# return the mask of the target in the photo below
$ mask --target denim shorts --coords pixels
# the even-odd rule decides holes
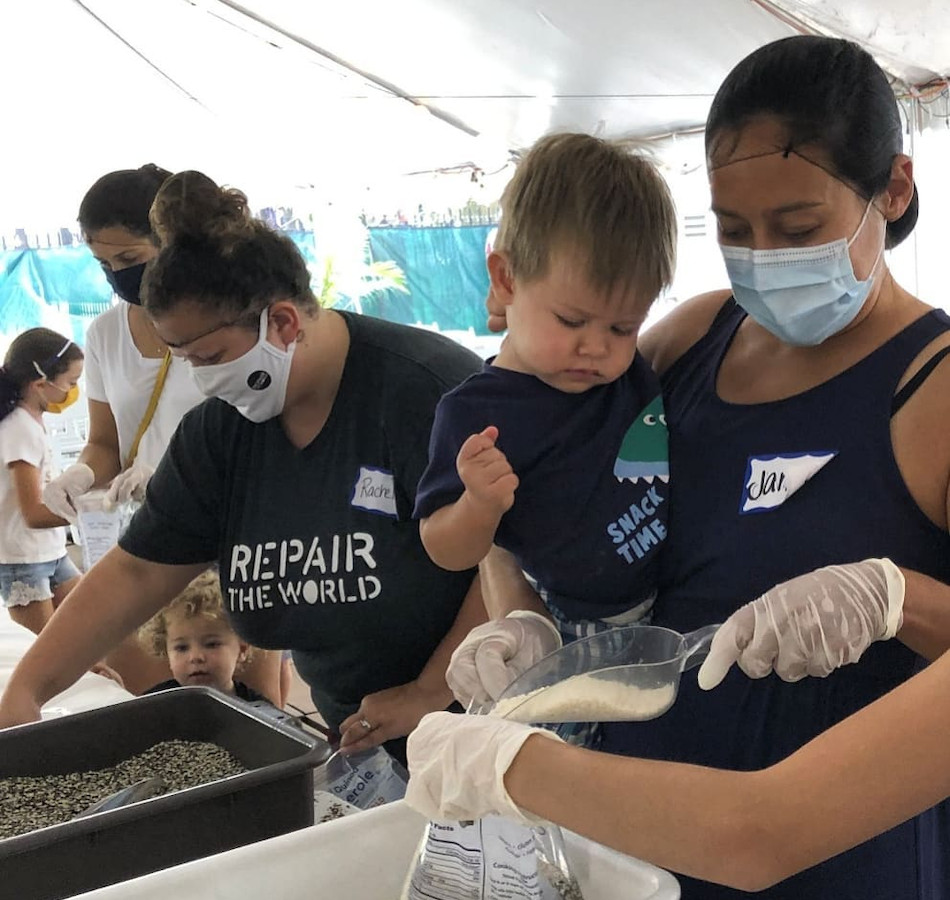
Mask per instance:
[[[79,571],[66,554],[58,559],[47,562],[33,563],[0,563],[0,593],[5,607],[20,606],[39,601],[50,599],[55,588],[79,575]]]

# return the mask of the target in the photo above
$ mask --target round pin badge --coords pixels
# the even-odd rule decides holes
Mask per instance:
[[[258,370],[251,373],[247,379],[247,384],[250,389],[257,391],[264,390],[271,384],[272,380],[271,375],[267,372],[262,370]]]

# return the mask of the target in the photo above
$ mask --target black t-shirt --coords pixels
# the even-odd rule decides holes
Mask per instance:
[[[267,698],[247,685],[238,681],[234,681],[234,696],[242,700],[249,702],[270,702]],[[174,679],[169,679],[150,688],[143,693],[147,694],[182,687],[182,685]]]
[[[417,484],[426,465],[429,434],[439,397],[482,366],[477,356],[438,334],[343,312],[351,340],[339,390],[327,422],[311,444],[299,450],[288,440],[278,417],[255,425],[222,400],[208,400],[185,415],[149,485],[145,504],[134,517],[119,545],[136,557],[171,565],[219,560],[222,589],[236,632],[256,647],[293,649],[295,663],[329,725],[334,728],[357,708],[364,695],[414,680],[451,626],[474,574],[445,572],[428,560],[412,516]]]

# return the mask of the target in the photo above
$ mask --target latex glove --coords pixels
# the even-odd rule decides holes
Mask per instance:
[[[901,626],[905,584],[902,572],[888,559],[870,559],[858,563],[825,567],[782,583],[740,609],[725,622],[713,638],[709,653],[698,674],[699,687],[710,690],[722,681],[732,664],[737,663],[750,678],[761,678],[773,671],[785,681],[794,682],[808,676],[824,677],[843,665],[856,662],[872,642],[893,638]]]
[[[111,483],[104,499],[104,506],[106,510],[110,510],[133,499],[141,503],[144,499],[146,486],[154,471],[152,467],[136,460],[133,465],[115,477]]]
[[[438,712],[426,716],[409,736],[407,752],[410,775],[405,801],[429,820],[474,820],[489,815],[501,815],[524,824],[536,824],[541,820],[516,806],[505,788],[504,776],[526,740],[536,734],[554,740],[561,740],[553,732],[512,722],[492,716],[477,716]]]
[[[81,463],[76,463],[68,467],[56,478],[46,485],[42,493],[42,504],[54,514],[70,522],[76,522],[75,499],[91,489],[95,480],[95,474],[89,466]]]
[[[503,619],[490,621],[474,628],[459,645],[452,655],[446,674],[446,679],[457,700],[468,709],[473,701],[480,706],[497,700],[512,681],[545,656],[563,646],[561,636],[553,623],[541,614],[525,610],[515,610]]]
[[[366,750],[392,739],[406,736],[417,726],[421,718],[428,713],[445,709],[451,702],[443,685],[440,691],[429,691],[417,681],[408,683],[367,695],[362,699],[359,709],[340,724],[339,730],[341,735],[340,749],[345,755]]]

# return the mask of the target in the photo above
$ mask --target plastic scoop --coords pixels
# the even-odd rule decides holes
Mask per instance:
[[[166,783],[158,776],[144,779],[111,794],[93,804],[75,816],[74,820],[101,812],[106,812],[133,803],[153,797],[162,792],[166,789]]]
[[[657,626],[635,625],[618,628],[575,641],[545,657],[511,683],[490,711],[494,715],[529,724],[546,723],[643,721],[658,717],[667,711],[675,701],[682,672],[699,664],[708,652],[710,642],[719,625],[715,623],[685,634]]]

